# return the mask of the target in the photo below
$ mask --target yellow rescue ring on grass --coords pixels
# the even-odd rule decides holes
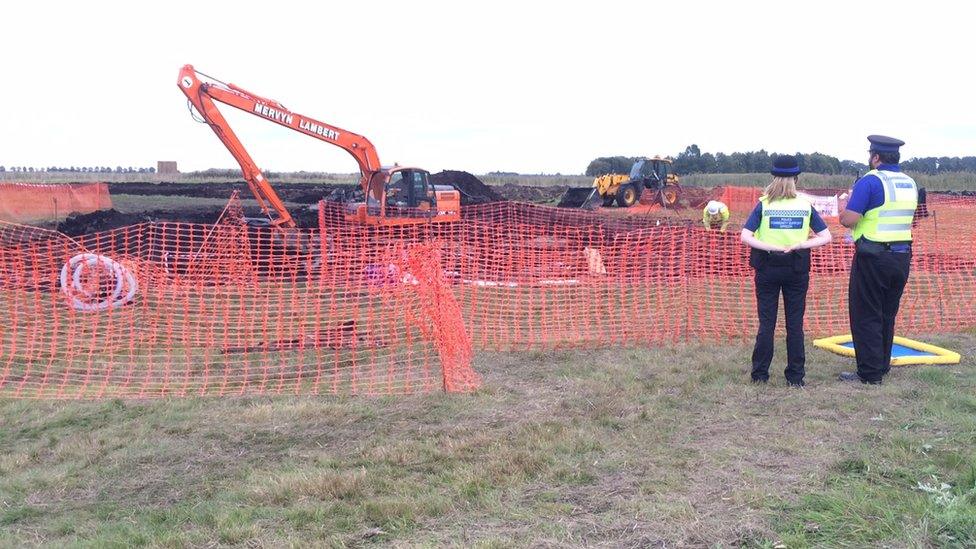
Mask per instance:
[[[902,337],[895,336],[892,348],[891,366],[899,366],[921,364],[958,364],[962,358],[960,354],[941,347]],[[844,356],[855,357],[855,352],[851,334],[817,339],[813,342],[816,347]]]

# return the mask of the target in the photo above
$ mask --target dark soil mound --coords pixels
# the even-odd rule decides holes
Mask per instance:
[[[135,213],[123,213],[113,209],[99,211],[87,214],[73,214],[58,224],[56,230],[70,236],[76,236],[110,230],[122,227],[148,222],[159,222],[163,221],[193,223],[214,223],[219,217],[224,208],[216,207],[212,208],[198,208],[175,211],[156,210],[152,211]]]
[[[333,189],[327,194],[320,199],[331,202],[365,202],[366,199],[364,191],[358,186],[340,186]]]
[[[458,189],[461,195],[461,205],[481,204],[506,200],[505,198],[475,176],[467,172],[452,170],[446,170],[430,176],[431,183],[438,185],[451,185]]]
[[[290,210],[293,219],[299,228],[318,228],[318,209],[317,205],[311,205],[309,206]]]
[[[123,213],[113,209],[84,214],[73,214],[57,225],[56,230],[70,236],[79,236],[149,222],[172,222],[202,224],[211,224],[216,223],[225,209],[222,207],[200,207],[177,210],[157,210],[135,213]],[[318,226],[318,218],[317,207],[311,206],[292,209],[291,214],[299,228],[314,228]],[[245,208],[245,217],[265,217],[258,208]]]
[[[542,187],[538,186],[525,186],[508,183],[500,188],[501,193],[506,199],[520,202],[543,203],[550,203],[559,199],[566,191],[568,187],[564,185]]]
[[[715,191],[711,188],[686,186],[681,188],[679,196],[679,205],[683,207],[698,208],[702,208],[711,200],[716,196],[720,196],[721,190]]]

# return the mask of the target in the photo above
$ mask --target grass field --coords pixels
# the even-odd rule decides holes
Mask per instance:
[[[112,183],[133,182],[212,183],[238,179],[241,177],[209,177],[196,174],[178,174],[174,175],[107,173],[54,173],[42,172],[24,173],[2,172],[0,176],[0,181],[65,183],[63,182],[108,182]],[[594,178],[581,175],[479,175],[480,179],[488,185],[497,186],[510,185],[549,187],[556,186],[589,187]],[[768,184],[770,175],[763,173],[750,174],[694,174],[681,176],[681,184],[687,186],[711,187],[727,185],[744,186],[760,186]],[[976,174],[966,173],[945,173],[937,175],[911,174],[919,184],[932,191],[976,191]],[[357,184],[356,174],[331,174],[307,172],[274,174],[267,177],[271,183]],[[840,175],[803,174],[800,178],[800,188],[849,188],[854,179],[853,174]]]
[[[746,383],[749,346],[742,344],[565,352],[479,353],[475,362],[485,384],[476,394],[383,398],[278,398],[79,402],[0,401],[0,546],[337,546],[599,546],[972,547],[976,542],[976,376],[976,333],[928,338],[970,357],[958,366],[900,368],[880,387],[842,384],[833,378],[851,362],[808,346],[808,388],[787,389],[779,373],[785,358],[778,353],[772,384],[759,388]]]

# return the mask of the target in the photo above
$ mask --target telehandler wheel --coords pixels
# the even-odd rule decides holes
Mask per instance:
[[[616,198],[618,206],[623,207],[631,207],[639,200],[640,196],[639,190],[635,184],[629,184],[621,186],[617,193]]]
[[[672,207],[677,204],[680,193],[680,188],[675,185],[666,185],[660,192],[660,200],[663,207]]]

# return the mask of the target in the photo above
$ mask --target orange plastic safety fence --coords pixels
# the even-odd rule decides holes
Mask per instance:
[[[748,251],[736,234],[705,230],[686,216],[617,216],[507,202],[464,208],[461,222],[384,226],[347,223],[343,205],[322,203],[319,230],[292,231],[247,227],[231,207],[218,225],[144,224],[72,240],[57,233],[13,225],[0,225],[0,307],[8,319],[0,327],[0,397],[80,398],[263,394],[395,394],[437,390],[470,391],[480,384],[471,362],[476,349],[547,349],[626,345],[661,345],[677,341],[721,341],[753,338],[757,324],[752,270],[748,266]],[[976,327],[976,227],[969,221],[976,199],[932,197],[927,214],[916,219],[912,273],[899,315],[899,332],[908,335]],[[834,223],[835,242],[815,251],[806,318],[807,335],[815,337],[847,332],[847,282],[853,249],[844,229]],[[733,212],[739,224],[747,213]]]
[[[719,200],[726,204],[731,212],[741,212],[748,213],[754,208],[762,194],[763,189],[758,187],[749,187],[727,186],[722,188]]]
[[[748,264],[748,251],[737,234],[703,230],[685,210],[668,218],[570,210],[507,202],[464,208],[462,222],[391,229],[368,229],[379,239],[436,240],[443,243],[443,270],[462,309],[462,316],[476,349],[540,349],[620,345],[651,345],[680,340],[713,341],[754,337],[757,326],[753,273]],[[913,270],[899,316],[899,332],[904,334],[963,329],[976,325],[976,228],[968,220],[976,199],[937,200],[916,223]],[[850,233],[831,219],[835,241],[828,247],[813,251],[813,270],[806,317],[807,333],[815,337],[848,332],[847,289],[853,246],[845,237]],[[343,222],[340,206],[327,204],[322,218],[326,232],[341,230],[362,231]],[[751,207],[732,215],[739,224]]]
[[[0,221],[19,223],[30,223],[62,220],[71,213],[88,213],[113,207],[106,183],[70,184],[60,184],[0,183]]]
[[[460,318],[441,277],[436,243],[358,242],[349,234],[336,254],[324,262],[320,253],[325,238],[316,230],[284,232],[269,228],[250,228],[229,217],[216,226],[169,223],[143,224],[72,240],[58,233],[0,223],[0,307],[6,319],[0,327],[0,396],[20,398],[146,398],[170,396],[340,393],[374,395],[411,393],[437,390],[470,391],[479,385],[479,378],[471,369],[471,345]]]

